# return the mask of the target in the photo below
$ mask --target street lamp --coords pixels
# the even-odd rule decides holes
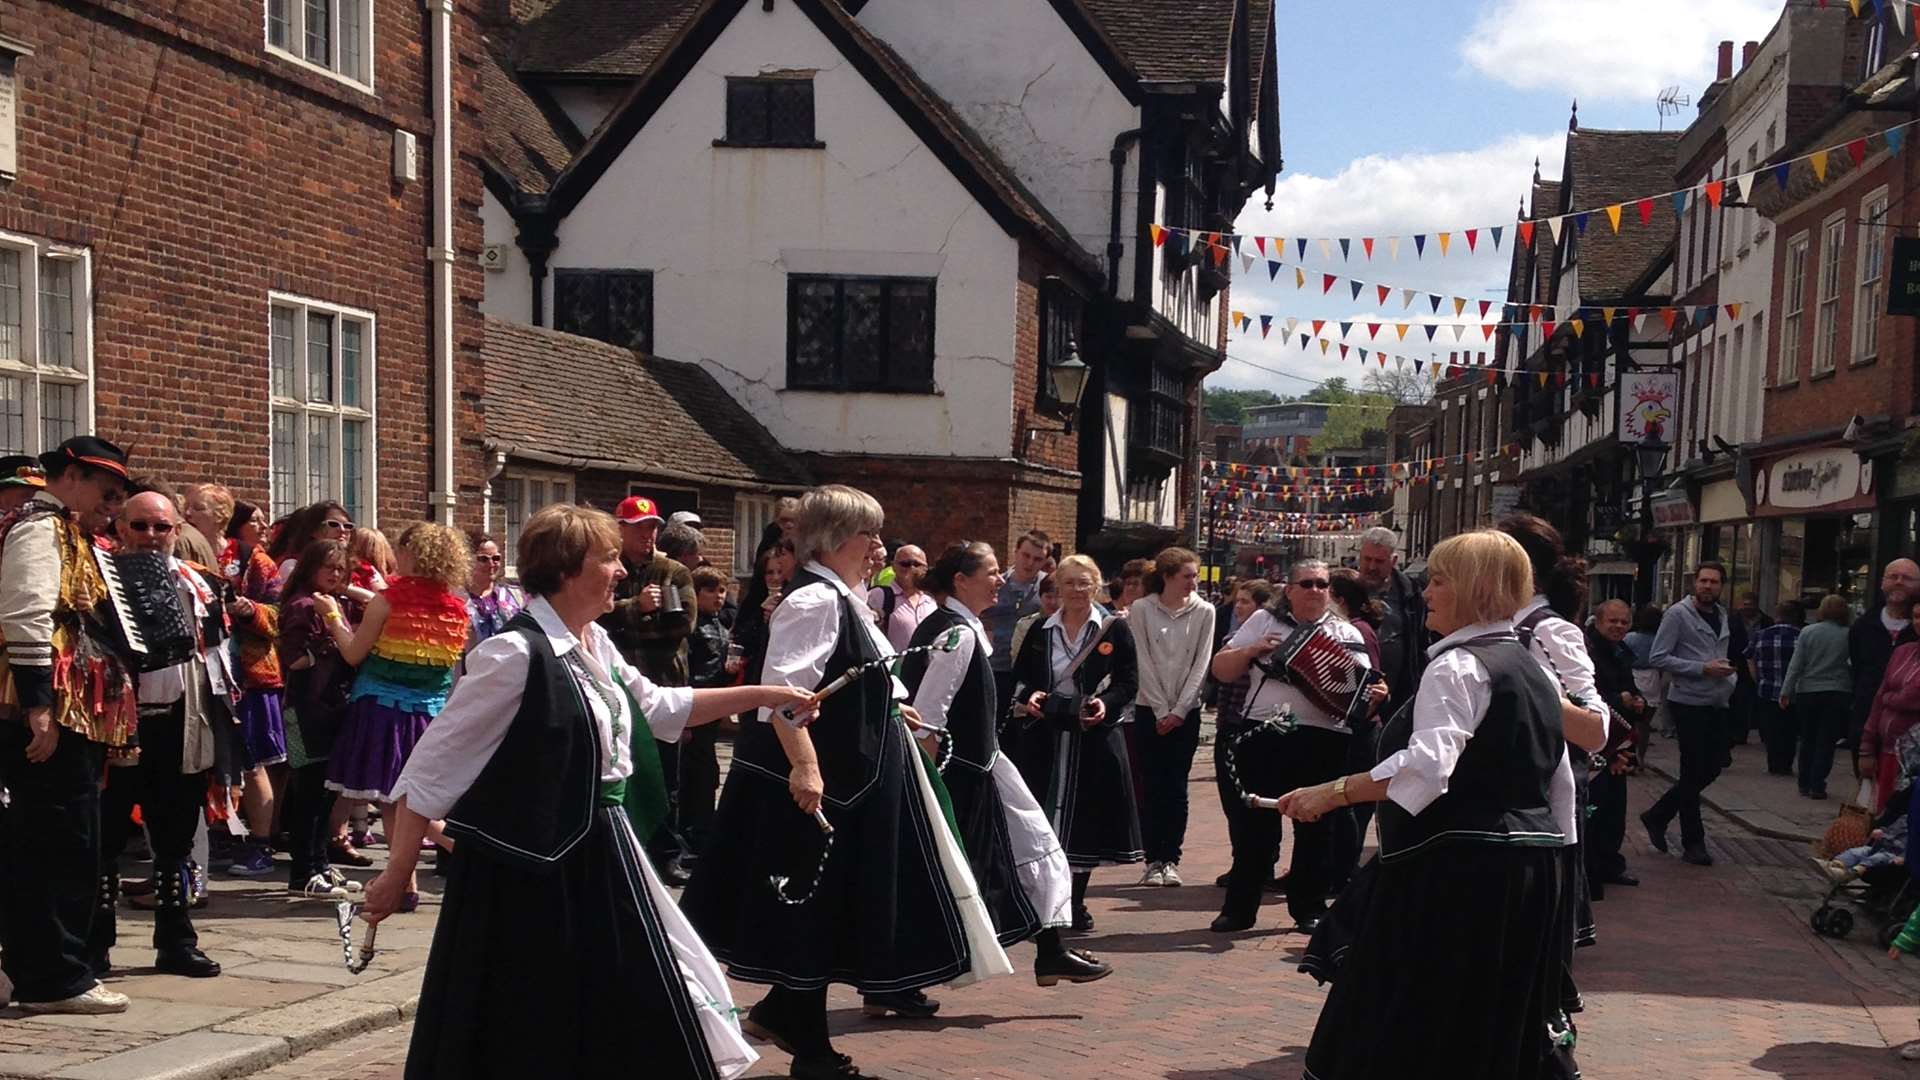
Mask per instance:
[[[1650,603],[1653,599],[1655,571],[1665,546],[1656,533],[1652,506],[1653,496],[1659,485],[1665,460],[1671,448],[1664,438],[1663,426],[1656,422],[1648,425],[1645,436],[1633,446],[1639,472],[1642,496],[1642,536],[1631,548],[1639,567],[1635,588],[1636,605]]]
[[[1048,371],[1053,399],[1059,404],[1065,415],[1065,433],[1070,434],[1091,372],[1089,367],[1080,359],[1076,343],[1068,337],[1065,358],[1049,365]]]

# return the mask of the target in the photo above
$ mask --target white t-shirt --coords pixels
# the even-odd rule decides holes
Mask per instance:
[[[1265,720],[1277,707],[1290,706],[1298,724],[1351,734],[1343,719],[1327,713],[1294,686],[1282,679],[1270,677],[1256,666],[1250,669],[1251,687],[1243,713],[1251,722]],[[1298,628],[1291,618],[1277,617],[1264,607],[1251,615],[1234,634],[1226,647],[1238,649],[1255,645],[1270,633],[1290,636]],[[1324,628],[1351,651],[1362,668],[1371,667],[1364,639],[1352,624],[1336,617],[1325,620]]]

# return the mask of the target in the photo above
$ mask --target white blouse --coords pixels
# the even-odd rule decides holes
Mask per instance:
[[[531,663],[531,644],[519,633],[501,633],[479,644],[465,657],[446,705],[415,747],[391,795],[396,800],[405,795],[410,809],[430,819],[444,818],[477,779],[503,741],[520,706]],[[544,597],[534,599],[526,609],[535,619],[556,654],[572,673],[591,712],[601,749],[601,781],[619,781],[633,774],[630,741],[634,721],[626,694],[639,704],[655,740],[678,741],[691,712],[693,689],[657,686],[622,658],[598,623],[588,624],[584,642],[574,636]],[[577,651],[580,667],[568,659]],[[615,726],[625,735],[615,738]]]
[[[1370,770],[1371,779],[1388,782],[1387,798],[1416,816],[1447,791],[1452,771],[1491,703],[1491,678],[1487,668],[1469,651],[1451,646],[1485,635],[1514,633],[1511,619],[1463,627],[1427,648],[1430,659],[1413,702],[1412,731],[1408,747],[1393,754]],[[1559,761],[1549,787],[1550,804],[1558,825],[1572,844],[1577,835],[1571,760],[1562,745]],[[1535,659],[1551,678],[1553,673],[1536,654]]]
[[[1071,695],[1079,693],[1074,679],[1077,672],[1069,673],[1075,659],[1099,631],[1106,619],[1115,617],[1095,603],[1090,608],[1089,615],[1080,632],[1073,640],[1069,641],[1064,624],[1064,608],[1049,617],[1043,625],[1043,630],[1049,634],[1050,692]]]
[[[949,711],[966,676],[976,649],[991,659],[993,651],[981,619],[956,599],[949,597],[944,602],[945,609],[958,614],[972,633],[962,634],[955,648],[950,652],[935,651],[929,654],[926,670],[912,703],[926,727],[946,730]]]
[[[1534,628],[1530,649],[1542,662],[1569,699],[1582,708],[1605,717],[1609,715],[1609,710],[1595,683],[1595,668],[1588,653],[1583,632],[1577,625],[1555,614],[1550,614]],[[1546,597],[1537,595],[1515,617],[1516,624],[1533,612],[1548,605]]]
[[[867,610],[863,601],[831,570],[816,560],[807,562],[806,569],[824,580],[788,593],[773,614],[768,630],[768,645],[761,678],[762,684],[796,687],[811,691],[819,687],[837,643],[843,604],[851,600],[858,612]],[[855,618],[854,625],[863,629],[883,657],[895,656],[897,651],[870,618]],[[909,694],[896,676],[891,679],[893,700],[906,701]],[[764,722],[771,720],[774,711],[763,707],[757,717]]]

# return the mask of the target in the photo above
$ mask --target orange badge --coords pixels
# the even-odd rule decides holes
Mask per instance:
[[[1098,646],[1097,651],[1101,656],[1108,656],[1112,654],[1114,650],[1113,642],[1103,642]]]

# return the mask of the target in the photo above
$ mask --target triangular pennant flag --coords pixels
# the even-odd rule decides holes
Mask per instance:
[[[1458,323],[1451,325],[1457,342],[1463,339],[1464,333],[1466,328],[1464,324]]]
[[[1300,346],[1304,351],[1309,345],[1311,339],[1305,334],[1299,335]]]
[[[1556,245],[1560,242],[1564,225],[1564,216],[1556,216],[1547,219],[1549,224],[1552,238]]]
[[[1908,5],[1904,2],[1897,2],[1894,7],[1894,15],[1897,27],[1903,35],[1906,31],[1906,26],[1908,15]]]
[[[1505,228],[1504,226],[1494,226],[1489,229],[1495,252],[1499,251]]]
[[[1438,328],[1437,324],[1428,323],[1424,325],[1424,330],[1430,343],[1433,339]]]
[[[1366,324],[1368,331],[1370,340],[1377,338],[1377,334],[1382,325],[1377,322],[1370,322]]]
[[[1888,149],[1895,154],[1900,153],[1906,134],[1906,130],[1903,126],[1887,130],[1884,134]],[[1920,27],[1916,27],[1917,31],[1920,31]]]
[[[1400,239],[1398,236],[1388,237],[1390,259],[1397,262]]]
[[[1785,162],[1773,168],[1774,176],[1778,185],[1782,192],[1787,190],[1789,183],[1791,167],[1791,162]]]
[[[1403,310],[1409,309],[1412,301],[1416,294],[1415,290],[1402,288],[1403,302]]]
[[[1479,303],[1479,316],[1484,321],[1493,303],[1488,300],[1481,300]]]
[[[1329,274],[1323,274],[1323,295],[1328,294],[1334,285],[1339,280],[1337,276]]]
[[[1349,321],[1344,321],[1339,323],[1340,335],[1343,339],[1349,335],[1354,324]]]
[[[1585,211],[1574,215],[1574,219],[1577,231],[1579,235],[1583,236],[1587,228],[1589,214]]]
[[[1417,374],[1421,373],[1425,362],[1416,357],[1413,361],[1415,368]],[[1405,359],[1397,357],[1396,361],[1402,361]]]
[[[1845,149],[1850,159],[1856,167],[1862,164],[1866,155],[1867,143],[1865,138],[1858,138],[1847,142]]]
[[[1403,323],[1395,324],[1398,337],[1403,342],[1409,329],[1409,324]]]
[[[1611,327],[1617,308],[1606,307],[1602,309],[1603,322],[1606,326]]]
[[[1738,321],[1743,305],[1739,303],[1726,304],[1726,310],[1730,319]]]
[[[1437,314],[1442,299],[1439,295],[1429,294],[1430,305],[1433,313]]]
[[[1478,229],[1467,229],[1465,235],[1470,252],[1474,252],[1476,248]]]
[[[1713,208],[1718,209],[1723,201],[1725,184],[1723,180],[1714,180],[1709,182],[1703,187],[1708,201]]]
[[[1542,319],[1541,323],[1542,335],[1543,340],[1551,339],[1556,325],[1554,321]]]
[[[1415,234],[1414,239],[1416,248],[1417,258],[1423,257],[1426,238],[1425,234]]]
[[[1530,220],[1524,220],[1517,223],[1519,237],[1521,245],[1531,247],[1535,228],[1535,222]]]
[[[1539,387],[1545,388],[1548,378],[1548,373],[1544,371],[1539,371],[1536,376]]]
[[[1364,282],[1357,280],[1352,280],[1350,283],[1352,298],[1357,301],[1364,288]]]
[[[1164,245],[1166,238],[1167,230],[1157,224],[1151,224],[1150,231],[1152,242],[1154,247],[1160,247]]]
[[[1249,274],[1257,258],[1252,253],[1245,253],[1240,256],[1242,263],[1242,272]]]
[[[1272,325],[1273,316],[1269,314],[1261,314],[1260,320],[1262,331],[1262,338],[1266,339],[1269,335]]]
[[[1683,216],[1685,213],[1689,192],[1685,190],[1673,192],[1672,198],[1674,205],[1674,211],[1677,216]]]
[[[1619,204],[1615,204],[1605,207],[1605,211],[1613,231],[1616,235],[1620,229],[1623,206]]]
[[[1282,264],[1277,261],[1269,260],[1267,264],[1269,269],[1270,277],[1270,282],[1277,280],[1277,274],[1281,268]]]
[[[1311,321],[1312,331],[1315,336],[1319,336],[1327,321],[1320,319]]]
[[[1263,235],[1254,237],[1256,247],[1260,255],[1264,257],[1267,253],[1266,239]]]
[[[1852,15],[1857,18],[1860,14],[1862,0],[1848,0]]]
[[[1380,368],[1384,369],[1386,365],[1386,354],[1380,352],[1376,357]],[[1363,352],[1362,360],[1364,361],[1364,350]]]
[[[1286,333],[1291,335],[1298,324],[1298,319],[1294,317],[1289,317],[1285,323]]]
[[[1451,234],[1446,232],[1442,232],[1438,234],[1439,246],[1443,257],[1448,254]]]
[[[1733,183],[1737,198],[1742,201],[1749,201],[1755,174],[1754,172],[1750,171],[1739,174],[1734,178]]]
[[[1391,291],[1390,287],[1385,285],[1377,286],[1378,297],[1378,301],[1382,306],[1386,303]]]
[[[1349,346],[1343,343],[1339,345],[1339,349],[1342,359],[1345,360],[1349,354]]]
[[[1674,308],[1664,308],[1659,312],[1667,331],[1672,334],[1678,315],[1678,310]]]
[[[1242,236],[1235,234],[1230,237],[1231,248],[1236,255],[1241,253]]]
[[[1366,258],[1370,261],[1373,256],[1374,243],[1374,239],[1370,237],[1363,237],[1362,242],[1363,248]]]
[[[1319,343],[1323,356],[1327,355],[1331,347],[1331,342],[1325,339],[1321,339]]]
[[[1349,238],[1340,238],[1339,241],[1342,253],[1343,261],[1350,259],[1350,254],[1351,242]]]
[[[1296,268],[1296,289],[1304,288],[1306,281],[1306,276],[1303,269]]]
[[[1241,311],[1235,310],[1230,313],[1230,320],[1236,325],[1245,320],[1245,314]]]
[[[1822,150],[1809,154],[1809,159],[1818,181],[1825,182],[1829,158],[1829,151]]]
[[[1468,301],[1464,298],[1458,297],[1454,297],[1454,310],[1456,317],[1461,316]]]
[[[1307,238],[1298,238],[1296,241],[1298,253],[1298,259],[1304,260],[1309,242]]]
[[[1696,309],[1695,318],[1696,323],[1701,326],[1709,325],[1713,322],[1717,309],[1714,305],[1701,305]]]
[[[1654,209],[1654,202],[1652,198],[1641,198],[1636,205],[1642,226],[1650,225]]]
[[[1584,320],[1575,318],[1569,321],[1568,325],[1572,330],[1576,338],[1582,337],[1584,330]]]
[[[1323,260],[1331,261],[1332,250],[1332,246],[1328,239],[1322,238],[1317,241]]]
[[[1483,325],[1483,336],[1490,341],[1498,327],[1498,324],[1489,323]],[[1521,327],[1515,327],[1515,335],[1518,336],[1521,332]]]

